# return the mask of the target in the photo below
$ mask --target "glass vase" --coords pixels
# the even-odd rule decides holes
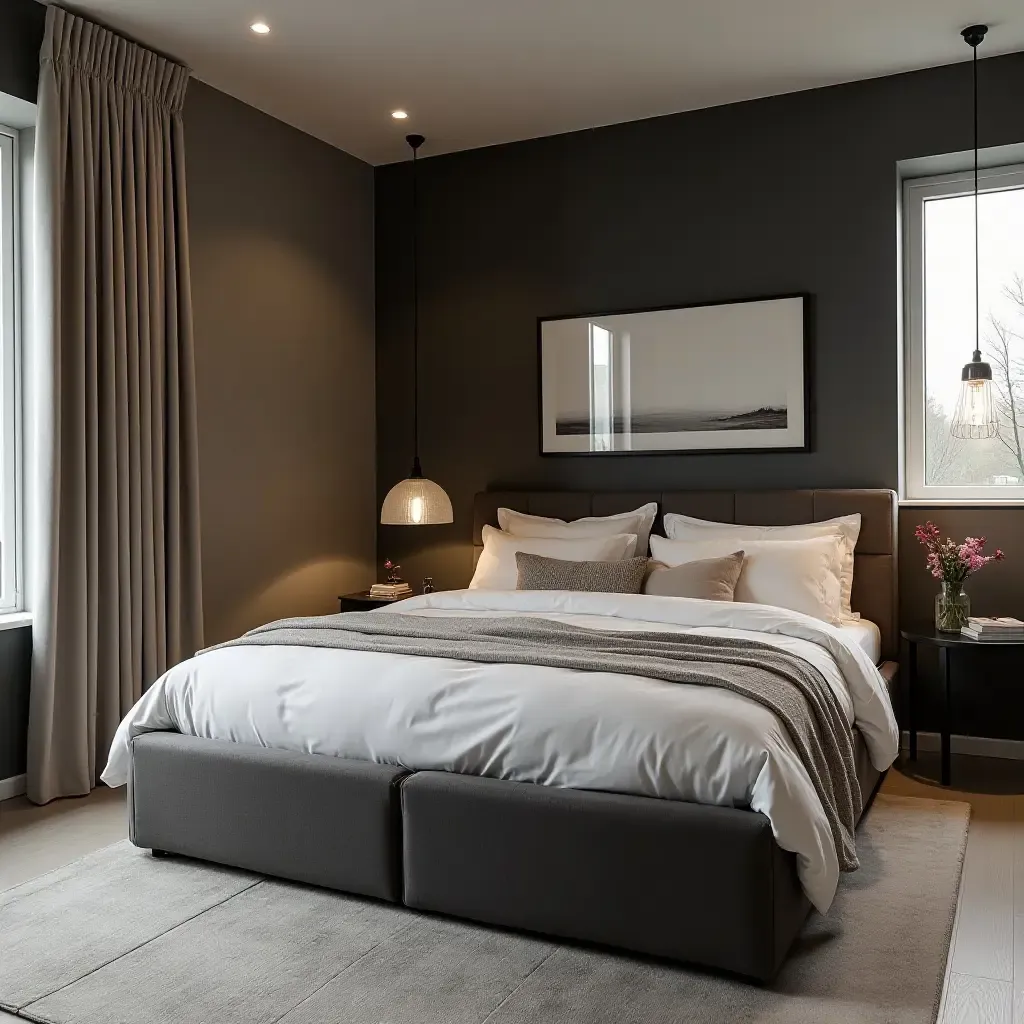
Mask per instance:
[[[935,604],[935,630],[942,632],[959,633],[962,627],[967,625],[970,614],[970,599],[966,593],[959,584],[950,584],[944,583],[940,592],[936,595]]]

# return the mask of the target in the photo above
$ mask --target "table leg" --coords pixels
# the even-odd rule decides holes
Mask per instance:
[[[941,736],[941,784],[948,786],[951,782],[950,759],[951,707],[950,651],[948,647],[941,647],[939,651],[940,664],[944,691],[944,713]]]
[[[908,682],[907,686],[908,704],[909,758],[914,762],[917,758],[917,730],[916,709],[917,645],[914,641],[908,641]]]

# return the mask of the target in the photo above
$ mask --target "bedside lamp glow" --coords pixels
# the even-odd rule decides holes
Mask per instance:
[[[418,323],[417,200],[417,176],[416,161],[417,151],[424,141],[423,135],[410,134],[406,139],[412,150],[412,251],[413,319],[413,423],[414,455],[412,469],[409,476],[392,487],[382,503],[380,522],[384,525],[417,526],[453,523],[453,511],[450,499],[442,487],[423,476],[418,450]]]

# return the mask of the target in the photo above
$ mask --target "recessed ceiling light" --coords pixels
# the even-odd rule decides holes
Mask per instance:
[[[393,119],[399,120],[403,120],[408,118],[408,113],[404,110],[399,109],[392,111],[391,115]]]
[[[253,33],[260,35],[265,35],[270,33],[270,28],[268,24],[262,21],[256,21],[251,24],[250,28]]]

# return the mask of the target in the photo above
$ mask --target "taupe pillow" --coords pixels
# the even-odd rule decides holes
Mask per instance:
[[[643,585],[643,593],[651,595],[693,598],[720,601],[733,601],[735,589],[744,565],[745,553],[741,550],[723,557],[696,560],[673,567],[651,560],[650,567]]]
[[[517,590],[558,590],[606,593],[639,593],[647,570],[648,558],[639,557],[615,561],[572,561],[542,556],[519,551],[515,554],[517,567]]]

